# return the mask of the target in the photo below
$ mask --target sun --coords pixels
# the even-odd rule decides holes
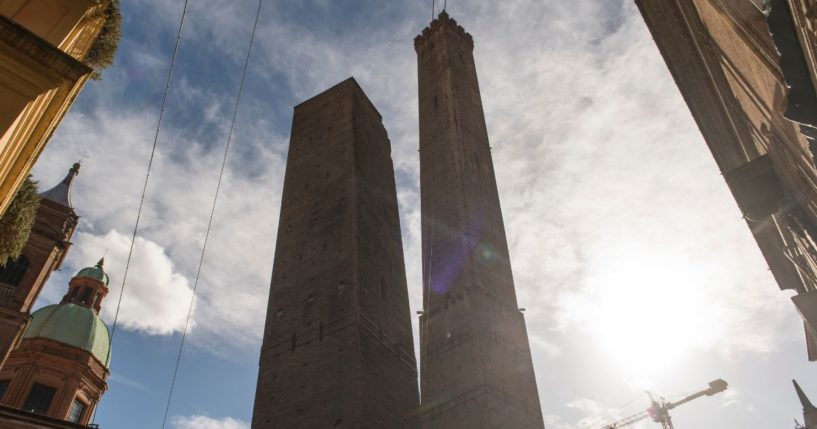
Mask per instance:
[[[634,252],[629,248],[626,252],[619,252],[597,264],[589,277],[587,303],[590,329],[598,339],[605,354],[623,370],[632,376],[650,378],[676,366],[692,352],[716,341],[719,327],[708,282],[702,266],[674,255],[664,255],[646,250]]]

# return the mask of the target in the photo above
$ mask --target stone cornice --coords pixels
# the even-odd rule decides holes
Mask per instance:
[[[12,422],[29,425],[32,427],[47,429],[51,428],[58,429],[87,429],[87,426],[73,423],[58,419],[17,409],[11,407],[0,405],[0,425],[7,427],[2,422]]]
[[[78,81],[84,76],[92,73],[93,69],[72,57],[25,28],[4,16],[0,16],[0,43],[4,43],[12,47],[15,51],[19,52],[45,68],[52,70],[69,81]]]

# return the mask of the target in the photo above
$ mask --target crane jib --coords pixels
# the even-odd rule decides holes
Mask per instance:
[[[664,398],[654,399],[654,395],[650,392],[646,392],[652,404],[649,409],[639,413],[605,426],[600,429],[616,429],[625,427],[636,423],[649,417],[656,423],[661,423],[663,429],[673,429],[672,420],[668,411],[702,396],[711,396],[725,391],[728,387],[728,383],[722,379],[718,379],[709,383],[708,388],[695,393],[675,402],[667,402]]]

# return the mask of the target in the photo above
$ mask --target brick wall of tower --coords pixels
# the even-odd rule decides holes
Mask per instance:
[[[16,347],[29,323],[30,311],[52,272],[60,267],[70,245],[70,241],[79,219],[73,209],[43,197],[39,207],[31,233],[21,255],[29,260],[29,266],[18,285],[7,284],[0,281],[0,368],[2,368],[11,351]]]
[[[417,428],[418,389],[395,187],[389,140],[378,113],[354,80],[349,79],[295,108],[285,180],[265,334],[262,348],[252,428],[257,429],[280,428]]]
[[[421,378],[423,425],[428,428],[542,428],[543,424],[524,320],[518,308],[499,199],[473,55],[473,38],[444,12],[414,41],[418,57],[419,85],[421,190],[423,242],[424,314],[421,318]]]

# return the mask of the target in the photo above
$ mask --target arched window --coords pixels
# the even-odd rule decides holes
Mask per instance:
[[[28,258],[24,255],[22,255],[16,259],[10,259],[2,266],[0,266],[0,283],[10,286],[15,287],[19,286],[30,265]]]

